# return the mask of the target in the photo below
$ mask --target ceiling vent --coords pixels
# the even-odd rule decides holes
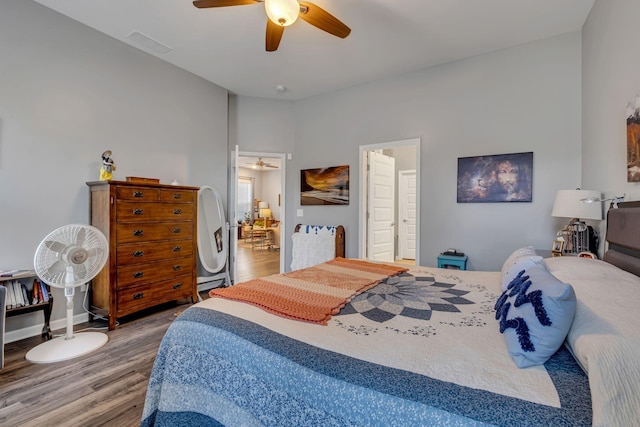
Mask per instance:
[[[135,30],[127,35],[127,39],[128,38],[145,47],[155,52],[160,54],[164,54],[169,52],[173,50],[173,49],[166,45],[160,42],[155,40],[148,36],[137,30]]]

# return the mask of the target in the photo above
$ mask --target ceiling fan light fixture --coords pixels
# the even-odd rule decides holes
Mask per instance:
[[[297,0],[265,0],[265,10],[268,17],[272,22],[280,26],[288,26],[294,23],[297,19],[300,13],[300,5]]]

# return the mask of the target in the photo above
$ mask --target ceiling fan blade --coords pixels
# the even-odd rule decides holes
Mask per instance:
[[[284,31],[284,27],[274,23],[269,19],[267,19],[266,36],[266,51],[271,52],[277,50],[282,37]]]
[[[278,166],[273,165],[269,164],[265,164],[264,166],[270,168],[278,168]]]
[[[252,0],[197,0],[193,1],[193,5],[198,8],[203,8],[222,7],[231,6],[248,5],[257,3],[260,1]]]
[[[350,34],[351,29],[335,17],[315,4],[308,2],[300,1],[301,9],[300,18],[301,18],[310,24],[324,31],[341,38],[345,38]]]

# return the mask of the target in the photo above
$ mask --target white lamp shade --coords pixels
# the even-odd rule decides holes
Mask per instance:
[[[581,190],[559,190],[556,195],[552,211],[552,216],[556,217],[573,218],[598,220],[602,220],[602,207],[601,203],[586,203],[581,200],[592,198],[600,200],[601,195],[599,191],[587,190]]]
[[[281,26],[288,26],[294,23],[298,18],[300,11],[300,5],[297,0],[265,0],[265,8],[268,18],[274,23]]]

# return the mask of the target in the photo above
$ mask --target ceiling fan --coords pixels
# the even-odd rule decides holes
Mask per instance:
[[[346,38],[352,30],[335,17],[320,7],[310,2],[294,0],[197,0],[192,2],[196,8],[207,8],[233,6],[248,5],[264,2],[266,13],[268,17],[266,31],[266,51],[271,52],[277,50],[285,28],[295,22],[299,16],[308,23],[324,31],[341,38]]]
[[[254,163],[245,163],[248,165],[252,165],[253,168],[260,169],[264,169],[265,167],[270,168],[276,168],[277,170],[278,166],[277,165],[273,165],[269,163],[263,161],[261,157]]]

